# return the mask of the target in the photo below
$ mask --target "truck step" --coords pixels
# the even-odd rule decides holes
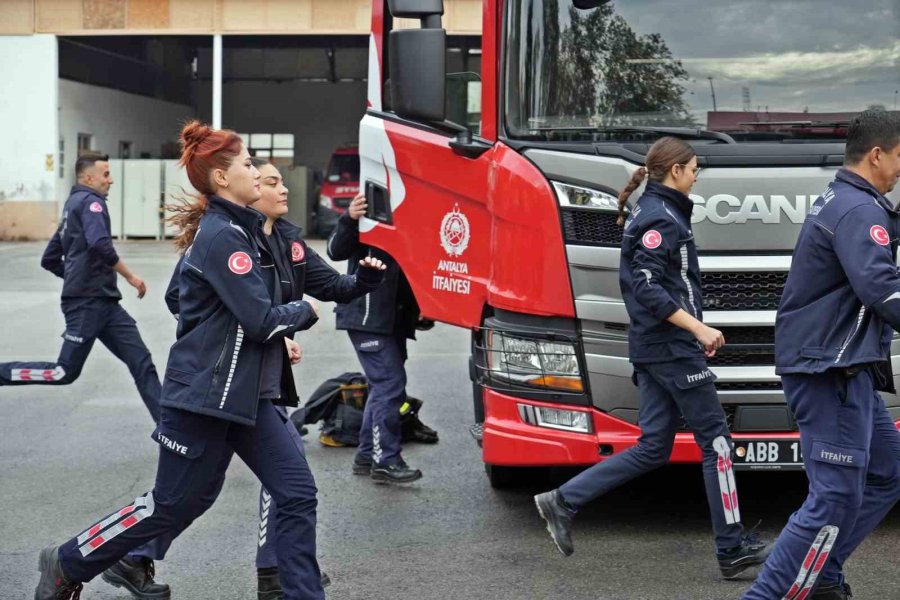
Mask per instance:
[[[482,446],[483,440],[483,423],[476,423],[469,428],[470,433],[480,447]]]

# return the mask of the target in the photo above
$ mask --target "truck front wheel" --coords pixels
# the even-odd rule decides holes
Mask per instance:
[[[491,487],[495,489],[508,489],[522,485],[526,479],[525,475],[530,471],[528,468],[510,467],[485,464],[485,470]]]

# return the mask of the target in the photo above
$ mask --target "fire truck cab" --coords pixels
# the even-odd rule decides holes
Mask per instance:
[[[397,258],[426,317],[471,329],[475,427],[492,485],[511,483],[520,467],[589,465],[633,446],[639,437],[638,398],[627,353],[628,318],[617,283],[621,230],[616,224],[617,195],[658,137],[672,134],[693,144],[703,171],[694,190],[693,227],[701,257],[705,322],[723,331],[728,345],[709,363],[736,442],[736,469],[802,469],[796,427],[774,370],[774,319],[796,237],[808,208],[842,164],[847,122],[854,114],[893,95],[883,47],[900,57],[900,46],[889,26],[859,30],[859,38],[825,51],[794,39],[783,43],[776,34],[793,35],[802,2],[758,3],[757,13],[737,14],[733,5],[686,0],[662,13],[659,2],[594,0],[484,0],[479,72],[446,73],[447,35],[441,27],[442,0],[372,0],[367,111],[360,125],[361,184],[369,200],[369,213],[361,222],[362,239]],[[700,462],[700,451],[687,428],[677,434],[671,462]],[[821,28],[838,27],[841,16],[821,13]],[[891,415],[900,421],[900,399],[885,395]],[[834,66],[831,79],[815,76],[823,61]],[[763,40],[754,20],[764,16],[769,27]],[[852,74],[841,66],[849,51],[855,58]],[[755,108],[750,94],[757,94],[770,106]],[[900,358],[900,341],[892,345],[892,364]]]

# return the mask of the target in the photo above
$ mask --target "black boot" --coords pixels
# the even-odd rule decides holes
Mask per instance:
[[[258,568],[258,600],[283,600],[283,591],[280,583],[277,566],[268,568]],[[321,573],[321,584],[323,588],[328,587],[331,583],[330,577],[323,570]]]
[[[535,503],[541,517],[547,524],[547,529],[559,551],[565,556],[570,556],[575,551],[571,538],[571,526],[574,515],[574,511],[564,505],[558,489],[534,496]]]
[[[257,569],[258,575],[258,600],[283,600],[283,591],[279,579],[277,566],[270,568],[261,568]]]
[[[752,533],[743,536],[741,545],[726,552],[716,553],[720,569],[724,578],[730,579],[735,577],[748,568],[762,565],[772,550],[772,545],[761,542],[756,534]]]
[[[843,581],[837,583],[818,586],[810,597],[810,600],[848,600],[852,598],[852,593],[849,584]]]
[[[83,587],[81,583],[70,580],[61,567],[58,556],[59,547],[48,547],[41,551],[39,557],[39,569],[41,576],[34,595],[34,600],[79,600],[81,591]]]
[[[402,484],[414,482],[422,477],[422,473],[420,470],[411,468],[401,459],[390,465],[373,464],[371,475],[372,479],[377,483],[384,484]]]
[[[423,423],[419,418],[417,414],[409,414],[401,420],[401,442],[412,442],[426,444],[434,444],[438,443],[439,439],[437,432]]]
[[[352,469],[353,475],[364,475],[366,476],[371,475],[373,464],[371,457],[367,458],[363,458],[358,456],[354,457]]]
[[[142,557],[135,559],[127,557],[118,561],[115,565],[104,571],[101,577],[106,582],[116,587],[125,589],[131,593],[133,597],[142,600],[168,600],[171,594],[169,585],[154,582],[155,572],[154,564],[151,559]]]

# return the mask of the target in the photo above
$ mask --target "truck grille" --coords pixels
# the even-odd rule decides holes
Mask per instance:
[[[622,228],[616,224],[617,217],[615,213],[602,212],[594,210],[585,210],[567,209],[562,211],[563,229],[566,244],[599,246],[620,247],[622,239]]]
[[[733,429],[734,425],[736,409],[736,405],[723,405],[722,407],[725,414],[727,425],[730,431]],[[691,431],[683,415],[679,415],[679,431]]]
[[[721,330],[725,338],[726,344],[714,357],[708,359],[708,364],[712,366],[749,366],[774,365],[774,327],[722,327]]]
[[[782,390],[782,385],[780,381],[771,381],[767,382],[718,382],[715,384],[718,391],[778,391]]]
[[[704,272],[702,276],[703,307],[707,310],[776,310],[782,294],[787,276],[787,272]]]
[[[351,197],[337,197],[333,199],[333,204],[335,208],[340,208],[344,209],[348,208],[353,198]]]

